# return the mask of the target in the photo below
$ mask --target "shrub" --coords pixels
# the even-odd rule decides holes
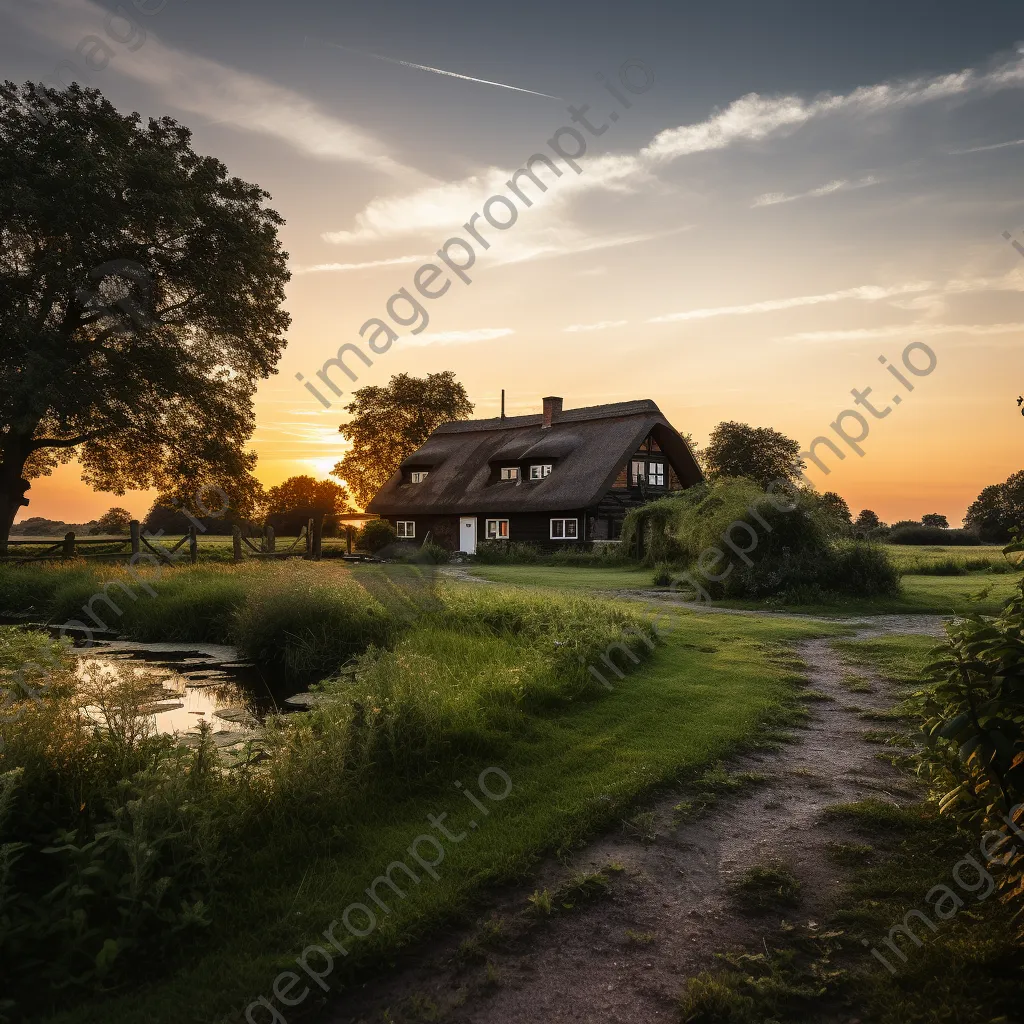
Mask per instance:
[[[789,496],[768,496],[749,480],[731,479],[692,488],[679,496],[665,498],[628,513],[623,531],[624,544],[641,541],[646,565],[667,562],[684,565],[710,597],[748,599],[780,596],[789,601],[816,602],[831,594],[865,596],[898,592],[899,576],[882,549],[860,542],[835,540],[835,520],[812,492],[793,492],[793,509],[784,508]],[[733,554],[724,539],[728,536],[745,554]]]
[[[968,530],[943,528],[918,524],[895,527],[889,533],[888,542],[893,544],[916,545],[978,545],[983,543],[977,534]]]
[[[602,545],[594,547],[584,547],[580,546],[560,548],[541,560],[546,564],[557,566],[606,567],[623,565],[632,561],[619,545]]]
[[[37,1009],[40,989],[55,993],[107,986],[124,978],[128,960],[162,959],[209,922],[208,905],[228,821],[213,824],[216,791],[232,785],[221,772],[213,770],[215,755],[208,732],[193,751],[177,746],[169,738],[154,736],[144,708],[156,682],[128,668],[76,682],[71,655],[44,634],[20,633],[0,626],[0,736],[0,890],[3,894],[3,927],[0,931],[0,955],[10,971],[4,997],[23,995]],[[83,699],[106,714],[96,725],[79,711]],[[18,668],[27,660],[45,668],[31,678],[19,677]],[[21,683],[32,683],[34,696],[27,696]]]
[[[505,541],[483,541],[477,545],[476,560],[484,564],[535,564],[541,560],[541,551],[534,545],[526,543]]]
[[[1020,680],[1024,658],[1024,584],[995,619],[972,618],[947,628],[948,638],[938,658],[928,666],[927,677],[934,682],[932,688],[917,695],[924,705],[923,728],[927,739],[926,760],[934,779],[944,792],[939,809],[980,834],[993,829],[1007,835],[1006,825],[1012,822],[1018,830],[1024,823],[1024,734],[1024,691]],[[1008,858],[998,879],[1007,899],[1024,902],[1024,851],[1011,840],[997,849],[998,843],[989,844],[992,851]]]
[[[375,553],[395,541],[397,537],[394,527],[387,520],[370,520],[364,524],[357,535],[357,543],[359,547],[371,553]]]
[[[450,551],[437,543],[427,541],[420,548],[413,560],[417,562],[431,564],[446,564],[450,561],[452,556]]]
[[[655,587],[666,587],[670,585],[673,578],[673,574],[670,566],[666,563],[660,563],[655,568],[655,570],[652,582]]]

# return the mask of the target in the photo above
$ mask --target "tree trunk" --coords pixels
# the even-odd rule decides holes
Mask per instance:
[[[15,467],[4,462],[0,464],[0,555],[8,555],[8,540],[15,518],[22,507],[29,503],[25,495],[30,486],[29,482],[20,476],[22,466]]]

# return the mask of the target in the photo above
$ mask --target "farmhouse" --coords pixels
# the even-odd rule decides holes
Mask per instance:
[[[394,524],[399,538],[421,542],[429,532],[436,544],[473,554],[480,540],[526,542],[546,548],[618,539],[626,512],[633,507],[702,481],[702,474],[688,446],[651,399],[564,410],[561,397],[547,397],[541,414],[451,422],[438,427],[419,450],[408,457],[366,508]]]

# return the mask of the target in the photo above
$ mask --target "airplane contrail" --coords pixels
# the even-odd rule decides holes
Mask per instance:
[[[409,68],[422,70],[462,80],[484,84],[546,98],[564,101],[563,98],[540,92],[493,81],[468,76],[437,68],[406,61],[344,46],[327,41],[325,45],[345,51],[373,57],[380,60]]]

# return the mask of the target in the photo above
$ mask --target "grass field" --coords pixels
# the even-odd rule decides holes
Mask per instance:
[[[783,610],[809,614],[842,615],[921,613],[942,614],[995,613],[1012,594],[1020,579],[1019,574],[992,574],[983,572],[961,576],[933,575],[905,575],[902,579],[903,592],[900,596],[865,599],[850,599],[842,602],[808,605],[787,605],[759,602],[722,601],[720,606],[758,610]],[[496,582],[520,586],[603,591],[653,588],[653,571],[648,569],[630,568],[583,569],[527,565],[473,566],[472,574]],[[935,558],[944,557],[949,550],[934,552],[925,550]]]
[[[674,610],[666,619],[667,641],[644,667],[630,674],[600,698],[557,713],[537,716],[486,759],[467,760],[440,773],[428,785],[397,787],[368,799],[342,835],[326,834],[287,863],[261,864],[261,850],[253,849],[247,875],[261,878],[259,887],[229,894],[210,935],[172,975],[131,994],[79,1006],[50,1019],[66,1024],[141,1024],[156,1019],[208,1020],[233,1019],[258,995],[269,995],[273,979],[353,901],[366,900],[363,890],[426,829],[425,815],[448,812],[447,828],[470,836],[459,845],[449,844],[437,879],[412,888],[367,940],[346,939],[350,954],[331,981],[364,970],[451,917],[467,910],[484,885],[523,874],[543,851],[573,846],[598,828],[622,817],[629,803],[663,782],[693,772],[791,718],[797,708],[798,682],[788,645],[830,627],[688,614]],[[475,832],[469,822],[480,817],[452,785],[457,779],[469,783],[488,765],[499,766],[512,780],[512,792]]]
[[[1003,545],[983,545],[975,547],[951,546],[928,546],[888,544],[883,548],[902,574],[960,574],[970,572],[994,571],[999,572],[1012,571],[1012,567],[1002,552]]]
[[[296,968],[296,957],[354,902],[367,903],[366,888],[428,830],[427,815],[448,814],[446,829],[467,838],[445,845],[434,879],[423,875],[362,938],[344,934],[347,952],[328,979],[332,986],[353,983],[447,922],[467,915],[488,885],[523,876],[543,853],[571,848],[627,815],[629,806],[669,780],[691,776],[735,750],[771,734],[800,714],[801,681],[791,645],[807,637],[831,635],[849,659],[872,664],[893,680],[911,684],[931,641],[892,639],[849,644],[850,626],[834,623],[698,613],[679,607],[659,607],[665,641],[644,663],[606,690],[578,695],[560,681],[603,649],[614,623],[643,613],[633,602],[580,603],[586,593],[651,587],[652,570],[537,566],[473,566],[472,573],[510,586],[445,583],[443,608],[429,624],[410,623],[390,598],[374,613],[390,583],[378,567],[293,562],[284,565],[206,566],[166,570],[156,584],[157,597],[127,602],[118,624],[134,635],[236,641],[256,660],[277,658],[320,675],[371,645],[359,696],[343,691],[357,717],[384,711],[368,761],[375,768],[362,788],[335,791],[333,779],[349,771],[351,740],[311,714],[293,764],[274,769],[280,807],[254,831],[244,856],[233,858],[207,928],[133,974],[131,984],[103,998],[77,998],[72,1008],[32,1015],[55,1024],[139,1024],[153,1020],[238,1021],[251,1001],[270,994],[277,972]],[[1015,585],[1016,575],[907,575],[900,599],[806,610],[837,615],[885,611],[994,610]],[[66,616],[118,570],[77,563],[58,568],[0,568],[0,605],[35,608]],[[484,820],[457,790],[492,765],[508,775],[512,789]],[[314,987],[301,1014],[313,1009],[320,992]]]

